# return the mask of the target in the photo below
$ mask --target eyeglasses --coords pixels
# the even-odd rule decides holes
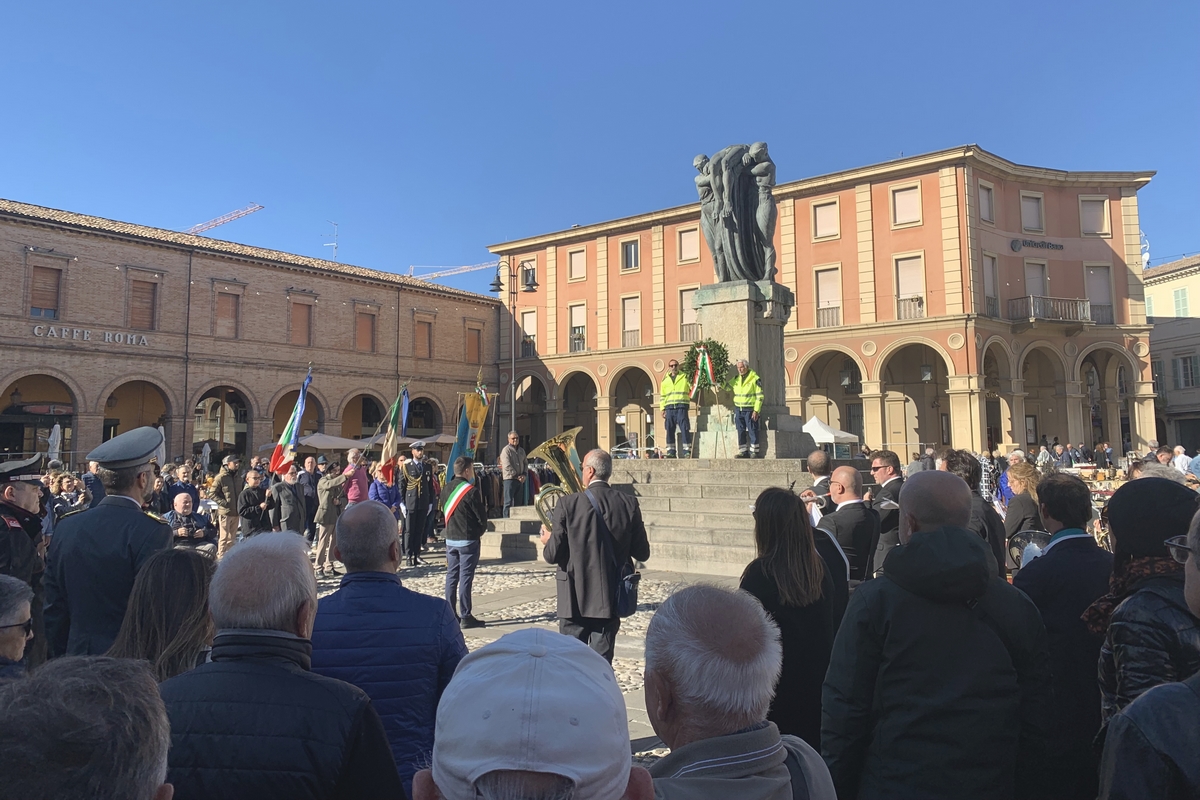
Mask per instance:
[[[885,468],[885,465],[880,465],[876,466],[872,466],[869,471],[873,473],[873,472],[881,470]]]
[[[670,363],[669,365],[668,363],[668,368],[672,368],[673,369],[678,367],[678,363]]]
[[[1164,543],[1167,547],[1172,558],[1178,563],[1185,564],[1192,552],[1188,544],[1186,535],[1181,535],[1167,539]]]
[[[24,622],[8,625],[0,626],[0,629],[5,629],[17,627],[23,628],[25,636],[27,637],[32,634],[33,626],[32,617]]]

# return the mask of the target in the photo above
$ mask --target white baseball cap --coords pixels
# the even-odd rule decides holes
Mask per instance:
[[[528,771],[563,775],[575,783],[575,800],[615,800],[623,795],[629,783],[631,755],[626,706],[611,667],[605,659],[578,639],[538,628],[515,631],[464,657],[438,705],[431,777],[446,800],[475,800],[474,782],[485,773],[500,770]]]

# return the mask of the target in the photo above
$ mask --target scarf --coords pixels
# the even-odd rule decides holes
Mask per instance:
[[[1110,580],[1109,593],[1095,601],[1081,616],[1089,631],[1095,634],[1103,635],[1107,632],[1113,612],[1124,599],[1133,594],[1140,582],[1149,577],[1177,574],[1183,572],[1183,566],[1170,557],[1145,556],[1135,558],[1115,566]]]

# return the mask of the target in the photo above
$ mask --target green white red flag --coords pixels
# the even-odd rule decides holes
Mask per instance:
[[[269,463],[269,471],[278,473],[294,461],[295,454],[294,450],[299,436],[306,400],[307,391],[312,380],[312,371],[310,367],[300,390],[295,406],[273,453]]]

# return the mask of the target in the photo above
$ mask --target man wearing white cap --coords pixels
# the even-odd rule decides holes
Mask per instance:
[[[515,631],[464,657],[439,703],[431,768],[417,773],[413,783],[413,800],[496,800],[519,797],[525,800],[547,800],[569,797],[573,800],[650,800],[655,796],[651,778],[644,768],[632,766],[626,706],[612,670],[604,658],[577,639],[539,628]]]

